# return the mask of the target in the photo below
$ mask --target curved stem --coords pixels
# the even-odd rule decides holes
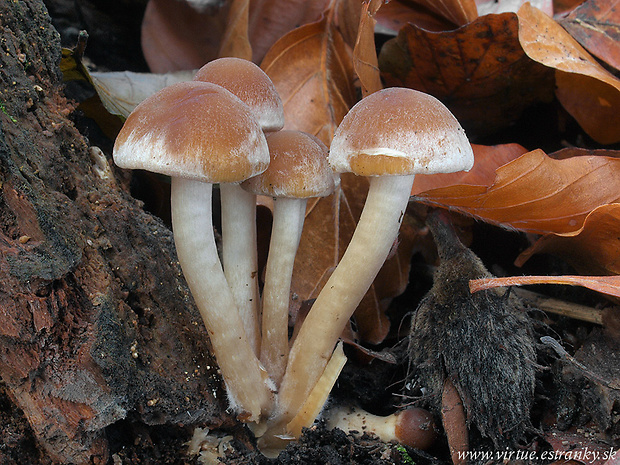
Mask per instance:
[[[261,361],[269,373],[273,381],[278,385],[283,377],[288,359],[289,346],[288,337],[288,324],[291,282],[294,262],[300,239],[303,225],[307,200],[290,198],[275,198],[274,203],[273,224],[263,292],[262,309],[262,332]]]
[[[370,179],[370,187],[363,211],[351,241],[340,262],[322,290],[305,320],[289,354],[289,360],[283,380],[280,387],[277,410],[274,419],[281,424],[294,416],[310,392],[323,371],[340,335],[349,319],[366,293],[384,262],[396,238],[409,198],[414,176],[405,176],[375,177]]]
[[[260,364],[243,330],[242,324],[226,279],[218,256],[214,237],[212,219],[212,185],[203,182],[173,177],[172,181],[171,204],[174,239],[180,264],[190,289],[208,332],[215,356],[223,376],[231,402],[236,410],[246,414],[249,421],[257,421],[271,409],[272,395],[268,386],[268,379],[265,371]]]
[[[221,184],[222,252],[223,268],[247,336],[258,357],[261,343],[258,311],[259,303],[256,223],[256,196],[244,190],[237,184]]]

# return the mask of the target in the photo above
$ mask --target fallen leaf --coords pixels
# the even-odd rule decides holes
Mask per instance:
[[[585,49],[615,69],[620,70],[620,8],[617,8],[618,2],[611,2],[607,0],[589,0],[576,8],[563,18],[559,22]]]
[[[399,30],[406,25],[410,23],[428,31],[444,31],[456,28],[453,23],[437,14],[425,8],[410,3],[405,0],[391,0],[380,9],[376,16],[378,26],[377,31],[390,36],[396,36]]]
[[[541,234],[550,233],[562,234],[578,231],[583,225],[588,214],[599,206],[620,201],[620,192],[617,187],[620,176],[620,158],[600,156],[576,156],[561,160],[556,160],[548,156],[540,149],[527,153],[509,163],[498,168],[493,183],[485,185],[458,185],[422,192],[415,199],[428,204],[445,207],[490,223],[519,230]]]
[[[449,20],[458,26],[461,26],[473,21],[478,17],[478,13],[475,0],[411,0],[414,2],[423,6]]]
[[[518,10],[519,26],[519,41],[526,54],[533,60],[554,69],[557,88],[556,95],[561,104],[577,121],[584,131],[599,143],[610,144],[620,141],[620,80],[607,71],[574,39],[554,20],[539,10],[526,3]]]
[[[151,71],[155,73],[161,73],[199,68],[206,63],[218,57],[221,38],[224,34],[226,25],[227,8],[219,9],[215,15],[209,12],[199,13],[184,2],[164,0],[149,0],[144,14],[141,32],[142,51]]]
[[[429,175],[416,175],[411,194],[414,196],[429,190],[460,184],[477,185],[490,185],[495,178],[495,172],[497,168],[512,161],[529,151],[518,144],[508,144],[492,146],[485,146],[472,144],[475,162],[473,168],[467,172],[463,171],[455,173],[444,173]]]
[[[253,61],[257,63],[262,62],[268,50],[280,39],[285,35],[304,25],[317,21],[330,4],[331,0],[252,0],[250,7],[250,42],[253,48]]]
[[[620,276],[575,276],[567,275],[565,276],[518,276],[494,278],[486,278],[471,280],[469,286],[472,293],[493,288],[515,286],[541,284],[555,284],[577,286],[584,287],[610,296],[620,297]]]
[[[574,267],[578,272],[586,274],[620,274],[620,226],[620,203],[603,205],[593,210],[586,218],[582,227],[575,232],[564,234],[548,234],[543,236],[527,249],[521,253],[515,262],[516,266],[522,266],[532,255],[540,253],[546,253],[561,257]]]
[[[214,12],[198,12],[184,2],[165,0],[149,0],[146,8],[142,26],[142,45],[144,56],[152,72],[158,73],[199,68],[206,63],[218,57],[228,21],[228,7],[224,7]],[[248,23],[248,35],[252,49],[252,61],[260,63],[268,49],[280,38],[301,25],[317,20],[330,0],[314,0],[310,2],[303,0],[255,0],[250,3]]]
[[[285,129],[301,130],[319,137],[325,144],[329,145],[336,127],[355,101],[355,92],[353,86],[353,71],[350,52],[333,23],[333,9],[319,21],[299,27],[278,40],[268,52],[260,66],[272,80],[283,101],[285,117]]]
[[[586,0],[554,0],[553,3],[554,10],[554,14],[558,15],[560,14],[564,14],[572,10],[581,4]]]
[[[358,30],[358,34],[353,53],[353,63],[355,71],[361,83],[362,97],[364,97],[383,88],[380,74],[375,46],[375,35],[374,33],[376,21],[374,17],[384,1],[382,0],[370,0],[363,3],[360,18],[360,22]]]
[[[252,47],[249,41],[248,34],[249,12],[250,0],[232,0],[229,4],[228,20],[227,20],[225,33],[222,39],[219,52],[217,57],[234,57],[248,60],[252,60]]]
[[[553,96],[553,71],[533,61],[526,56],[518,40],[518,17],[511,12],[499,15],[486,15],[456,30],[444,32],[431,32],[410,24],[403,27],[397,37],[386,42],[379,55],[379,65],[386,85],[408,87],[428,93],[438,98],[447,105],[470,135],[488,134],[508,125],[517,119],[525,108],[538,101],[550,101]]]
[[[354,47],[358,37],[358,31],[360,22],[361,10],[361,5],[369,0],[338,0],[336,4],[335,22],[345,42],[352,48]]]

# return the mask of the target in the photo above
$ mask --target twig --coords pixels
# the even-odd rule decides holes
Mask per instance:
[[[586,322],[602,325],[602,311],[594,308],[545,296],[545,295],[530,291],[513,287],[512,292],[527,303],[544,311],[564,316]]]

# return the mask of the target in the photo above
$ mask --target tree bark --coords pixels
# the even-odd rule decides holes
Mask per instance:
[[[177,262],[170,230],[157,218],[145,212],[140,203],[131,197],[104,155],[92,148],[68,118],[74,106],[63,97],[60,70],[60,41],[41,0],[5,0],[0,3],[1,40],[0,73],[0,377],[12,401],[22,410],[42,451],[55,462],[69,463],[106,462],[109,456],[105,428],[125,417],[151,424],[197,424],[218,427],[233,421],[224,414],[225,398],[203,327]],[[0,462],[6,463],[13,452],[0,447]]]

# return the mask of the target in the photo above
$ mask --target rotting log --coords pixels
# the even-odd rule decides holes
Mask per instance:
[[[60,42],[41,0],[7,0],[0,2],[0,340],[0,377],[13,403],[22,410],[44,455],[59,463],[106,462],[109,451],[104,429],[120,419],[130,418],[149,424],[199,424],[217,427],[232,421],[224,412],[226,405],[219,376],[209,350],[207,337],[176,260],[171,232],[159,219],[145,212],[140,202],[130,197],[123,182],[118,182],[106,156],[91,147],[69,119],[74,105],[63,96],[62,77],[59,70]],[[0,448],[0,463],[8,451]]]

